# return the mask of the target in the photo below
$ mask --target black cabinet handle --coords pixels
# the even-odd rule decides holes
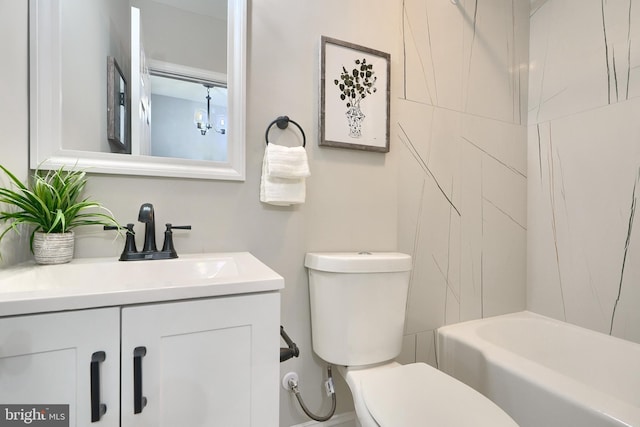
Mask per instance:
[[[133,386],[134,392],[134,414],[141,413],[143,409],[147,403],[147,399],[142,394],[142,359],[146,354],[146,347],[135,347],[133,354],[133,377],[134,382]]]
[[[103,351],[99,351],[92,354],[90,366],[90,383],[91,405],[91,422],[97,422],[105,414],[107,409],[106,404],[100,403],[100,363],[106,359],[106,353]]]

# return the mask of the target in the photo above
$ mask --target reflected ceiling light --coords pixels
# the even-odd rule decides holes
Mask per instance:
[[[211,102],[210,89],[214,86],[210,84],[203,84],[203,86],[207,88],[207,94],[206,98],[207,102],[207,110],[199,109],[196,110],[194,116],[194,122],[196,126],[200,131],[203,136],[207,134],[208,130],[212,129],[216,132],[222,134],[226,134],[224,116],[217,116],[217,121],[220,127],[214,126],[211,122],[211,113],[210,100]]]

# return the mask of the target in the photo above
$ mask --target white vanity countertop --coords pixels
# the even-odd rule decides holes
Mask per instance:
[[[112,258],[96,258],[76,259],[66,265],[37,265],[31,262],[0,270],[0,316],[4,316],[123,305],[274,291],[284,288],[284,279],[248,252],[188,254],[171,260],[135,261],[122,262]]]

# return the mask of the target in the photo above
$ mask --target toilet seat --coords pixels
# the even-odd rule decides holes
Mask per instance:
[[[361,377],[361,384],[364,403],[370,414],[379,426],[384,427],[428,426],[441,427],[517,427],[517,425],[506,413],[490,400],[465,384],[424,363],[415,363],[386,369],[372,371]]]

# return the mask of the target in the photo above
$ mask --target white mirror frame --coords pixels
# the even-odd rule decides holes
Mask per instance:
[[[228,8],[228,51],[227,55],[228,73],[228,161],[223,163],[206,161],[63,149],[61,132],[62,114],[61,83],[60,4],[61,0],[29,0],[30,52],[30,168],[35,169],[56,169],[62,166],[72,166],[96,173],[245,181],[246,76],[247,0],[230,0]]]

